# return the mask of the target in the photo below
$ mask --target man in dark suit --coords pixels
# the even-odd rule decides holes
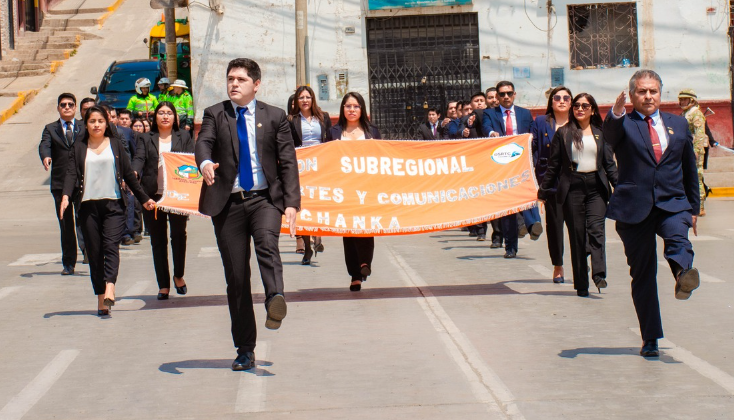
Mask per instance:
[[[489,137],[496,137],[510,135],[526,134],[531,132],[531,125],[533,121],[532,115],[529,110],[514,105],[516,93],[513,83],[508,81],[500,81],[496,87],[499,103],[498,107],[485,109],[482,119],[482,127],[485,135]],[[516,258],[518,250],[518,235],[517,216],[513,215],[504,216],[500,219],[502,232],[505,242],[505,258]],[[537,208],[521,212],[532,238],[537,239],[542,232],[542,226]]]
[[[266,296],[265,305],[267,313],[266,328],[277,329],[286,315],[283,281],[283,272],[278,243],[283,213],[290,228],[291,237],[295,237],[295,217],[300,205],[300,185],[294,144],[285,111],[254,99],[262,80],[258,63],[246,58],[231,60],[227,69],[227,92],[230,99],[205,109],[195,151],[196,161],[204,177],[198,211],[212,217],[216,237],[224,267],[233,338],[238,355],[232,365],[232,370],[245,370],[255,367],[256,329],[250,282],[250,242],[252,237]]]
[[[57,108],[60,119],[45,126],[39,146],[39,155],[46,171],[51,170],[51,178],[50,187],[56,206],[56,215],[58,220],[64,179],[67,171],[70,150],[75,141],[83,137],[84,131],[83,122],[74,118],[76,110],[76,97],[70,93],[63,93],[58,97]],[[70,205],[64,213],[63,219],[59,219],[59,223],[61,234],[62,258],[62,275],[70,275],[74,273],[77,260],[77,239],[82,253],[85,253],[84,241],[78,223],[75,229],[75,220],[78,214],[78,210],[75,205],[73,209]],[[72,202],[76,202],[72,196]]]
[[[419,131],[418,140],[438,140],[443,138],[444,134],[444,127],[438,122],[439,114],[436,108],[429,108],[427,114],[427,121],[423,123],[419,126]]]
[[[632,297],[639,321],[643,343],[640,354],[645,357],[655,357],[659,355],[657,340],[663,336],[657,289],[657,275],[656,234],[662,238],[665,246],[664,255],[676,279],[675,298],[687,300],[700,283],[698,271],[692,265],[694,253],[687,234],[690,227],[696,235],[696,219],[699,212],[700,201],[696,162],[691,135],[685,118],[659,111],[662,83],[659,75],[652,70],[640,70],[633,75],[629,84],[629,93],[634,109],[629,115],[625,111],[626,94],[622,92],[604,122],[603,137],[614,149],[618,165],[618,183],[610,199],[606,216],[616,221],[616,229],[623,243],[632,279]]]

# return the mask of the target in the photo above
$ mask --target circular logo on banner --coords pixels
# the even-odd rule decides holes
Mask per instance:
[[[507,145],[502,146],[494,150],[492,154],[492,159],[497,163],[502,164],[506,164],[514,161],[520,158],[524,152],[524,148],[516,143],[512,143]]]
[[[178,177],[186,179],[197,179],[202,176],[199,171],[197,167],[190,165],[182,165],[175,169],[175,173]]]

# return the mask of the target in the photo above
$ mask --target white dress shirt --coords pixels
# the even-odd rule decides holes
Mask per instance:
[[[108,144],[99,155],[93,152],[88,150],[85,161],[84,182],[84,191],[82,201],[109,199],[117,199],[121,198],[119,184],[117,183],[115,161],[111,146]]]
[[[581,151],[578,149],[575,143],[572,143],[572,161],[578,165],[576,171],[580,173],[586,173],[595,172],[597,169],[597,144],[593,135],[584,135],[582,138],[582,142],[583,146]]]
[[[67,125],[67,121],[63,120],[64,119],[59,119],[60,122],[65,136],[66,134],[67,128],[66,123]],[[72,134],[74,131],[75,123],[75,119],[71,118],[73,119],[68,122],[72,125],[71,126]]]
[[[255,116],[256,104],[256,99],[254,99],[244,107],[248,108],[244,115],[247,125],[248,141],[250,152],[250,157],[253,174],[253,178],[254,184],[251,190],[262,190],[268,188],[268,184],[261,165],[257,149]],[[240,185],[239,173],[237,173],[232,191],[233,192],[245,191]],[[231,104],[235,112],[236,119],[239,119],[239,114],[236,109],[241,106],[231,100]],[[203,170],[209,164],[214,162],[206,160],[202,162],[200,169]],[[245,158],[240,155],[240,159]]]

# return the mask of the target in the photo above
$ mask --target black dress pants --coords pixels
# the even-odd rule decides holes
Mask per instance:
[[[518,250],[518,233],[517,214],[509,214],[511,215],[504,216],[499,219],[501,226],[502,233],[505,243],[505,250],[517,252]]]
[[[54,199],[56,211],[56,216],[59,222],[62,254],[62,266],[74,268],[77,261],[77,242],[83,254],[86,252],[83,236],[79,222],[79,209],[73,197],[70,197],[70,201],[74,205],[69,205],[65,211],[63,219],[59,219],[60,204],[63,195],[60,190],[53,190],[52,193]]]
[[[564,217],[563,212],[562,205],[557,203],[555,193],[548,196],[545,202],[546,218],[547,243],[552,265],[557,266],[563,266],[564,243],[563,232]]]
[[[234,343],[240,353],[254,351],[257,335],[255,317],[251,292],[251,271],[250,267],[251,239],[254,240],[254,247],[266,295],[266,303],[273,295],[284,293],[282,264],[279,251],[279,240],[282,214],[272,203],[268,194],[242,199],[234,193],[221,212],[212,218],[218,246],[223,263],[226,282],[228,303],[232,325],[231,329]]]
[[[606,204],[600,193],[603,187],[598,179],[596,172],[584,173],[573,172],[568,194],[563,205],[563,214],[568,227],[569,233],[574,284],[575,290],[589,290],[589,278],[587,268],[587,249],[591,256],[592,274],[606,278],[605,243],[605,220]]]
[[[653,207],[652,211],[642,222],[635,224],[630,224],[617,221],[616,229],[623,243],[627,262],[630,267],[632,298],[639,321],[641,333],[643,340],[658,339],[663,337],[663,332],[659,304],[657,286],[657,271],[658,267],[656,235],[662,237],[664,244],[664,257],[668,262],[672,271],[675,275],[680,269],[691,269],[694,256],[692,246],[688,238],[688,232],[692,225],[691,213],[687,211],[672,213]]]
[[[171,277],[169,268],[168,249],[168,226],[170,223],[170,236],[173,264],[173,275],[180,278],[184,276],[186,253],[187,235],[186,231],[188,216],[174,214],[158,211],[156,219],[156,210],[149,211],[144,209],[143,216],[149,229],[154,266],[159,289],[169,289],[171,285]],[[157,202],[160,198],[160,194],[151,198]]]
[[[119,269],[119,244],[122,236],[126,229],[126,222],[124,205],[122,200],[104,199],[102,200],[89,200],[81,203],[79,215],[80,223],[85,239],[87,254],[89,261],[90,275],[95,295],[105,294],[106,283],[116,283]]]
[[[362,280],[361,268],[362,264],[366,264],[371,269],[374,252],[374,237],[343,237],[345,261],[348,272],[352,280]]]

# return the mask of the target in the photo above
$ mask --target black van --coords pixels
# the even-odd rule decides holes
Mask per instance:
[[[151,82],[150,92],[157,97],[159,93],[158,82],[162,75],[160,69],[159,60],[140,60],[114,61],[109,67],[105,73],[99,87],[91,87],[91,93],[96,95],[95,99],[97,103],[106,103],[118,110],[126,108],[130,98],[136,94],[135,87],[135,82],[140,78],[148,78]]]

